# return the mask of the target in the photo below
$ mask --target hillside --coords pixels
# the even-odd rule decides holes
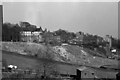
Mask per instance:
[[[99,67],[103,65],[118,65],[118,61],[109,59],[108,58],[104,58],[91,55],[91,53],[89,53],[87,49],[84,49],[78,46],[69,45],[63,46],[49,46],[49,50],[47,49],[48,47],[47,47],[43,44],[32,43],[20,42],[2,42],[2,46],[1,46],[2,48],[1,49],[6,51],[15,52],[16,52],[23,55],[30,55],[35,56],[37,54],[40,58],[44,56],[44,53],[46,53],[46,50],[51,56],[52,54],[52,59],[56,60],[57,61],[65,62],[70,63],[86,65],[95,67]]]
[[[87,52],[89,51],[78,46],[68,45],[66,46],[60,46],[68,53],[69,53],[75,57],[76,61],[76,63],[81,64],[82,64],[95,67],[100,67],[102,65],[118,65],[118,61],[106,58],[104,58],[96,56],[90,55],[92,54]]]
[[[43,66],[43,62],[45,62],[49,63],[49,67],[50,65],[52,70],[52,68],[57,69],[57,71],[58,71],[63,74],[69,74],[67,73],[75,75],[76,73],[76,69],[80,67],[81,66],[69,65],[71,64],[66,64],[56,61],[52,61],[40,59],[33,57],[16,54],[12,52],[4,51],[3,52],[3,60],[4,58],[7,62],[7,64],[12,64],[17,65],[19,69],[24,69],[22,70],[28,69],[30,69],[28,68],[35,70],[39,70],[40,68],[40,73],[42,74],[43,69],[42,64]],[[114,78],[116,77],[116,73],[118,73],[112,70],[109,70],[97,68],[94,68],[90,67],[92,68],[88,67],[93,71],[94,71],[97,77],[100,78],[107,78],[105,77],[110,78]]]

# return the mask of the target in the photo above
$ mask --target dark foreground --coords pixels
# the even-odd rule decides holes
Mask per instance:
[[[61,62],[52,61],[40,59],[36,59],[35,57],[30,57],[17,54],[5,51],[2,51],[3,55],[4,56],[2,56],[5,61],[6,59],[6,61],[8,65],[12,64],[17,65],[19,69],[19,70],[17,71],[22,72],[20,74],[16,73],[15,72],[11,74],[10,72],[3,72],[3,79],[1,80],[76,80],[76,79],[74,79],[76,76],[75,77],[76,73],[76,69],[81,66],[78,66],[70,64],[66,64]],[[116,80],[115,77],[116,79],[116,71],[108,70],[101,69],[95,68],[94,70],[96,71],[96,75],[99,75],[99,78],[89,78],[85,79],[85,78],[81,80]],[[48,74],[50,69],[54,69],[58,72],[56,74],[58,75],[59,73],[59,76],[54,75],[54,78],[53,76],[45,77],[47,78],[42,77],[42,76],[44,69],[46,70],[46,74],[47,76],[47,72]],[[35,73],[28,73],[30,72],[23,74],[21,74],[23,71],[24,73],[26,69],[29,70],[27,69],[34,71],[34,70],[38,71],[37,75],[35,71]],[[43,67],[44,62],[49,64],[44,64],[51,67],[50,68],[46,67],[47,68]],[[11,75],[12,78],[8,77],[5,76],[10,75]],[[55,73],[54,71],[53,73]],[[78,80],[79,80],[78,78],[77,80]],[[20,78],[17,78],[18,77]],[[108,78],[109,76],[109,79]]]

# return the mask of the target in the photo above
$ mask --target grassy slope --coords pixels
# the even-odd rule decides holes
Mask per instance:
[[[42,59],[38,59],[34,57],[30,57],[17,54],[10,52],[3,51],[2,54],[3,52],[3,59],[6,60],[7,64],[10,65],[8,64],[13,64],[18,66],[18,68],[24,69],[28,68],[35,69],[40,69],[40,71],[43,71],[43,65],[45,62],[49,64],[46,65],[53,66],[50,68],[54,68],[55,70],[55,68],[61,72],[62,73],[69,73],[67,72],[74,74],[75,74],[76,67],[72,65],[68,64],[66,64],[58,62],[51,61]],[[49,67],[48,69],[50,69]],[[71,70],[72,69],[74,70]]]
[[[107,58],[97,57],[96,55],[94,59],[94,56],[89,53],[88,52],[86,49],[83,49],[77,46],[64,46],[67,50],[69,52],[77,57],[81,60],[81,59],[85,61],[86,60],[90,61],[90,63],[87,63],[87,65],[90,65],[90,66],[95,66],[95,67],[98,67],[102,65],[118,65],[118,61],[115,60],[112,60]],[[81,50],[84,50],[87,54],[86,56],[83,55],[82,54]],[[82,59],[83,57],[84,59]],[[85,60],[84,60],[85,59]]]
[[[18,66],[18,67],[23,69],[28,68],[36,69],[40,69],[41,72],[43,68],[42,67],[42,62],[45,60],[41,60],[34,58],[25,56],[16,54],[15,53],[5,52],[7,51],[4,52],[3,50],[3,59],[6,59],[8,64],[13,64]],[[76,68],[79,68],[79,66],[74,66],[61,63],[51,62],[52,66],[53,64],[55,69],[56,66],[58,71],[59,69],[60,73],[72,74],[76,74]],[[92,68],[94,72],[95,70],[95,75],[96,73],[98,77],[99,75],[99,78],[106,78],[104,77],[111,78],[115,78],[116,72],[112,71],[107,71],[103,69],[93,68]],[[49,62],[50,64],[50,61]]]
[[[82,55],[81,48],[77,46],[63,46],[65,49],[73,55],[75,55],[76,59],[77,59],[81,62],[83,62],[85,58],[85,60],[88,60],[89,59],[91,63],[88,64],[87,62],[87,65],[95,66],[99,67],[98,66],[107,64],[116,65],[118,64],[117,61],[103,58],[99,57],[96,57],[94,60],[92,55],[88,53],[87,56]],[[39,69],[37,68],[41,69],[42,72],[42,63],[43,61],[36,60],[34,57],[34,59],[32,58],[25,57],[18,55],[14,55],[3,53],[3,59],[5,58],[7,60],[8,64],[14,64],[21,68],[28,68]],[[6,46],[5,45],[9,47],[10,48],[7,48],[8,51],[9,49],[14,52],[16,52],[16,50],[19,52],[21,52],[25,50],[29,52],[26,53],[35,54],[37,52],[38,52],[39,47],[44,53],[45,49],[45,46],[41,44],[37,45],[39,44],[31,43],[19,43],[15,42],[17,43],[4,42],[2,47],[4,48],[3,49],[7,49],[3,46]],[[54,66],[56,66],[61,73],[67,73],[76,74],[76,68],[79,68],[79,66],[75,67],[77,66],[61,65],[55,64]],[[95,73],[100,77],[103,78],[108,77],[115,78],[115,76],[116,72],[112,72],[108,71],[108,72],[104,70],[94,69]],[[61,58],[58,54],[57,57]],[[51,64],[53,65],[53,63]]]
[[[102,65],[118,65],[118,61],[105,58],[95,56],[95,58],[93,58],[93,57],[92,52],[94,52],[93,54],[95,54],[95,52],[93,51],[90,52],[86,49],[83,49],[78,46],[72,45],[73,46],[70,45],[66,46],[60,46],[63,48],[68,52],[67,55],[69,52],[69,56],[68,54],[70,61],[68,60],[64,57],[60,56],[58,52],[55,54],[54,51],[50,53],[52,54],[50,55],[53,55],[55,60],[62,61],[66,61],[64,62],[68,61],[73,63],[75,62],[80,64],[84,64],[92,66],[98,67]],[[29,43],[21,42],[22,43],[16,42],[15,43],[9,42],[3,42],[2,45],[2,49],[5,50],[11,51],[14,52],[23,53],[32,54],[36,54],[38,53],[40,58],[42,56],[42,52],[43,54],[46,50],[46,46],[42,45],[44,44]],[[84,55],[82,51],[80,50],[82,50],[88,54],[86,55]],[[40,52],[39,54],[38,51],[40,48]]]
[[[24,52],[28,54],[32,54],[30,55],[34,54],[33,55],[37,53],[40,47],[40,50],[41,48],[43,52],[45,50],[45,46],[43,45],[38,44],[34,43],[30,43],[22,42],[18,43],[20,42],[13,42],[15,43],[11,42],[2,42],[2,49],[5,50],[13,52],[24,53]]]

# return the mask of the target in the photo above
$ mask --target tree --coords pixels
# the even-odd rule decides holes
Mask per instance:
[[[21,29],[18,24],[4,23],[2,27],[2,41],[12,41],[10,40],[15,41],[19,41],[20,39],[20,33]]]
[[[73,32],[69,32],[61,29],[58,30],[54,32],[58,37],[59,35],[62,40],[62,42],[63,42],[67,43],[68,41],[69,40],[70,40],[76,37],[76,36]]]
[[[45,45],[44,49],[40,49],[39,48],[38,53],[37,57],[39,58],[42,58],[43,59],[42,63],[43,69],[43,73],[44,77],[51,75],[53,75],[53,72],[56,72],[57,74],[57,69],[55,68],[58,68],[54,66],[57,66],[51,61],[54,61],[54,52],[52,50],[50,45],[49,44],[50,41],[53,40],[53,34],[50,32],[45,32],[43,35],[44,40],[45,44]]]
[[[43,75],[45,78],[51,76],[49,75],[53,75],[53,72],[56,72],[57,74],[57,67],[54,67],[57,65],[53,62],[54,60],[53,61],[54,57],[53,52],[48,44],[46,44],[46,46],[44,50],[40,49],[39,48],[37,57],[41,59],[42,59],[42,65],[41,63],[43,71]]]
[[[4,23],[2,27],[2,41],[10,41],[10,34],[11,36],[10,30],[11,26],[10,28],[11,24],[9,23]]]

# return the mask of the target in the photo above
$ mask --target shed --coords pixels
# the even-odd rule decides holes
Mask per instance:
[[[81,68],[80,66],[77,70],[77,77],[78,79],[77,80],[88,78],[87,79],[89,78],[90,79],[98,78],[97,77],[95,74],[94,70],[93,70],[90,68],[83,66]]]
[[[116,75],[116,80],[119,80],[120,78],[120,73],[119,71]]]

